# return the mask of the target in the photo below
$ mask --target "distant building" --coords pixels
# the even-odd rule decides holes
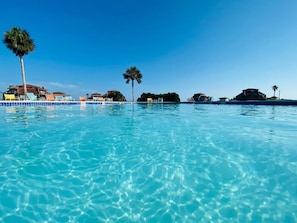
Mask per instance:
[[[56,101],[64,101],[66,96],[67,96],[65,93],[61,92],[54,92],[52,93]]]
[[[147,102],[150,103],[154,102],[153,101],[153,99],[151,98],[147,98]]]
[[[103,96],[99,93],[92,93],[90,97],[87,99],[91,100],[100,101],[104,101],[104,100]]]
[[[101,97],[103,96],[99,93],[92,93],[88,99],[93,99],[93,97]]]
[[[229,98],[227,97],[220,97],[219,100],[221,102],[225,102],[229,101]]]
[[[195,102],[207,102],[211,101],[212,98],[209,96],[204,95],[206,94],[201,93],[197,93],[192,96],[194,97],[192,97]]]
[[[241,93],[234,98],[237,100],[266,100],[266,95],[261,92],[257,89],[251,88],[249,88],[244,90],[243,89],[242,93]]]
[[[46,90],[46,88],[29,84],[27,84],[27,91],[28,93],[32,93],[38,97],[36,98],[45,98]],[[8,88],[7,94],[8,93],[15,94],[15,96],[19,96],[24,95],[24,86],[22,85],[10,85]]]

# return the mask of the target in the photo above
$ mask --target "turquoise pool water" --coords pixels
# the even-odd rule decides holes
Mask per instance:
[[[127,104],[107,105],[32,106],[0,107],[0,223],[43,222],[181,222],[297,222],[297,107],[281,106],[204,105],[186,104]]]

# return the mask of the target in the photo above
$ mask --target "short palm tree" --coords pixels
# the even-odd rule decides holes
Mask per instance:
[[[26,30],[23,30],[17,27],[13,27],[10,31],[6,31],[4,34],[4,38],[3,40],[4,44],[6,44],[7,48],[11,50],[14,54],[20,58],[21,69],[23,85],[24,87],[24,94],[26,99],[27,97],[27,89],[25,75],[23,56],[26,55],[31,52],[35,49],[35,46],[33,41]]]
[[[142,80],[142,75],[140,71],[134,66],[133,66],[129,68],[128,68],[124,74],[123,75],[125,80],[126,78],[126,82],[128,85],[131,79],[132,85],[132,100],[134,103],[134,80],[135,80],[140,84]]]
[[[278,88],[278,86],[277,85],[273,85],[272,88],[274,92],[274,98],[275,96],[275,92]]]

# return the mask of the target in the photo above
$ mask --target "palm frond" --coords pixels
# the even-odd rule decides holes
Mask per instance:
[[[132,99],[134,103],[134,80],[136,80],[139,84],[141,83],[142,75],[140,71],[134,66],[131,66],[131,67],[127,69],[125,73],[123,74],[124,78],[124,79],[128,79],[126,81],[127,85],[130,81],[131,79],[132,85]]]
[[[17,27],[13,27],[11,30],[4,33],[4,37],[3,41],[10,50],[17,56],[22,57],[33,51],[35,48],[35,46],[34,41],[30,38],[29,33],[25,30],[21,30],[21,29]]]

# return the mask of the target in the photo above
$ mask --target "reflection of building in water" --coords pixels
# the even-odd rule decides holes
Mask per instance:
[[[86,108],[86,101],[81,101],[80,104],[80,110],[85,110]]]
[[[46,106],[46,111],[51,111],[55,110],[55,107],[53,106]]]
[[[5,107],[5,109],[6,113],[10,113],[13,114],[11,113],[16,113],[16,108],[14,107]]]
[[[53,106],[46,106],[46,112],[50,112],[55,110],[55,107]],[[55,114],[50,114],[52,113],[48,114],[47,113],[46,118],[55,118],[56,117]]]

